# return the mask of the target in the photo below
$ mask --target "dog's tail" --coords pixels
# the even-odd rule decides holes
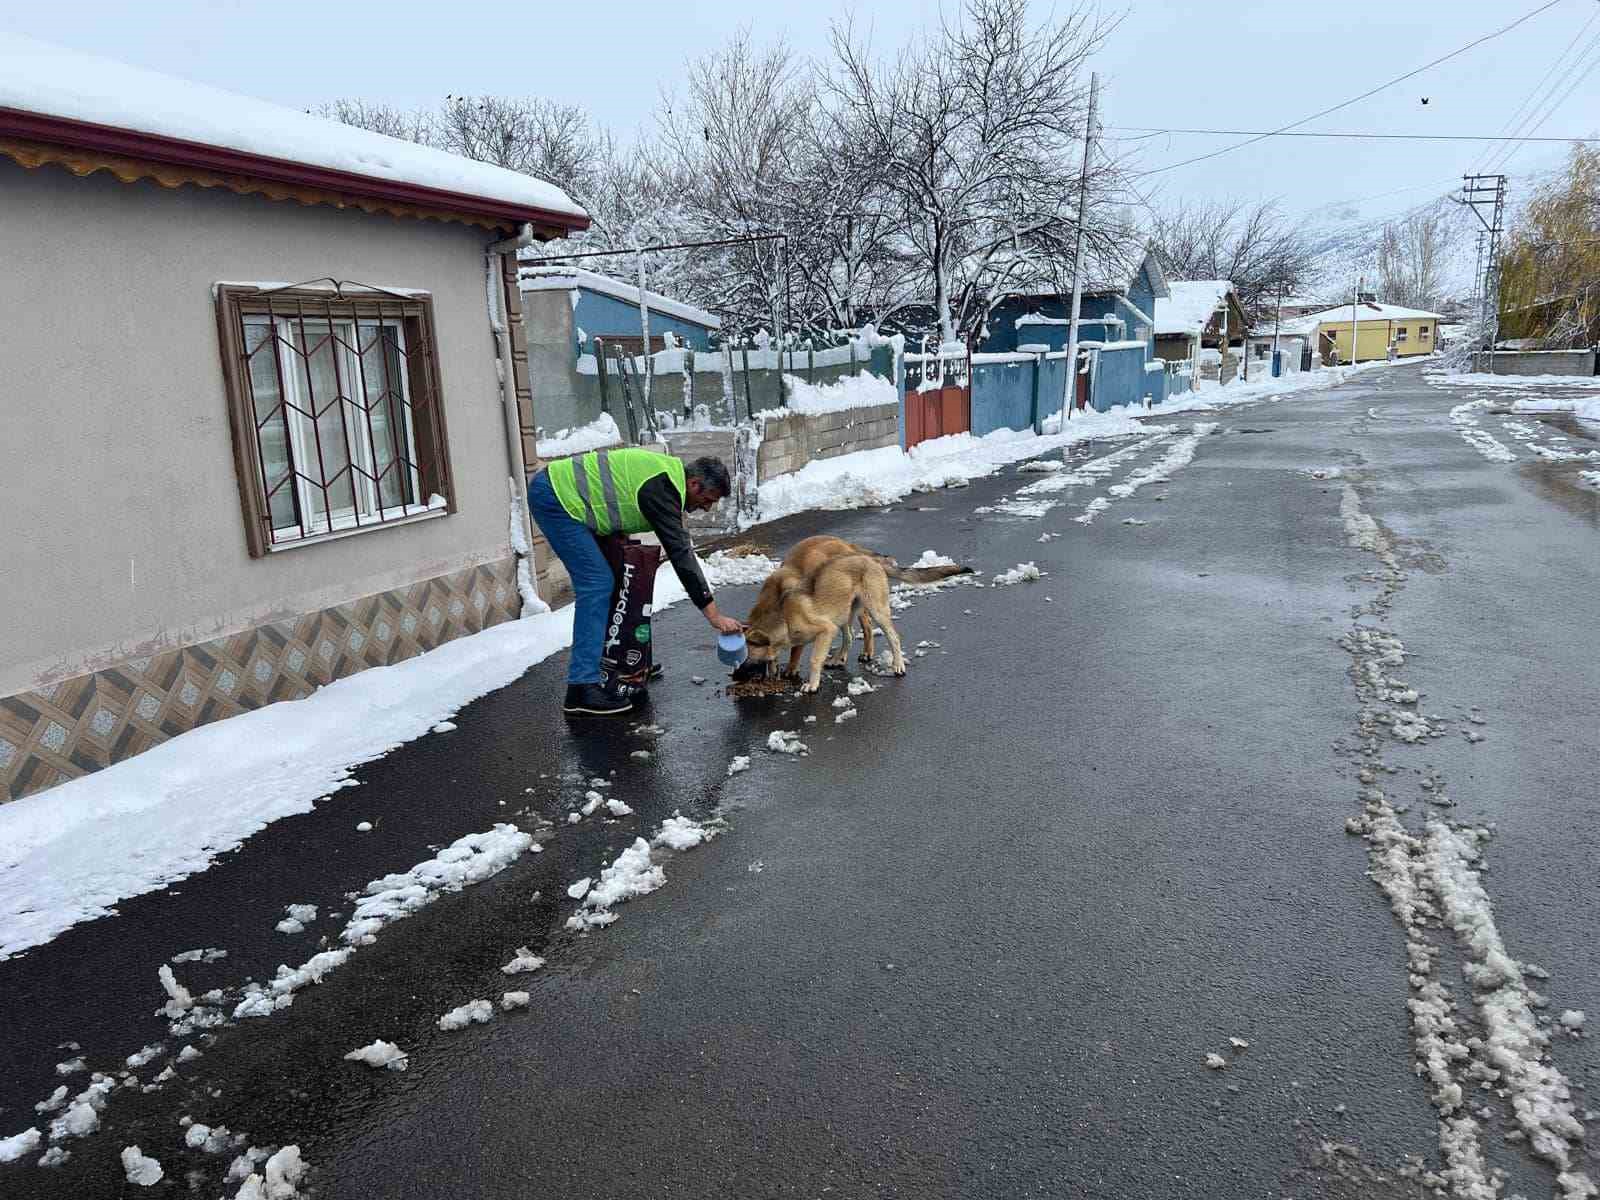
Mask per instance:
[[[902,567],[891,558],[880,556],[879,560],[886,574],[892,579],[902,582],[916,584],[926,584],[961,575],[974,573],[971,567],[955,564],[927,567]]]

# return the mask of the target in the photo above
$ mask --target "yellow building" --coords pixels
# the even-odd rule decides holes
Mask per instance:
[[[1401,306],[1365,301],[1356,306],[1357,340],[1355,362],[1387,358],[1391,345],[1398,358],[1432,353],[1437,347],[1439,325],[1444,319],[1440,314]],[[1351,305],[1342,305],[1302,318],[1303,323],[1317,330],[1316,342],[1324,363],[1333,362],[1335,354],[1339,363],[1351,363]]]

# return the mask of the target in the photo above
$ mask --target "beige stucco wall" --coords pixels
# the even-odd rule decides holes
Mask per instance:
[[[0,697],[114,663],[234,632],[509,555],[507,462],[494,350],[487,318],[483,230],[233,195],[224,191],[123,184],[104,174],[79,179],[56,167],[29,171],[0,159],[0,582]],[[457,513],[252,559],[247,555],[228,423],[212,287],[217,281],[302,281],[322,276],[433,292]]]

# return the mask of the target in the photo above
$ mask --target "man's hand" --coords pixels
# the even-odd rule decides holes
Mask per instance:
[[[744,628],[743,624],[735,618],[723,615],[718,610],[714,601],[705,607],[702,611],[709,624],[720,633],[727,634],[743,633]]]

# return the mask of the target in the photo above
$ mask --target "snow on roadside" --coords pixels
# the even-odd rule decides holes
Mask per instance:
[[[1513,376],[1484,373],[1429,371],[1424,373],[1424,380],[1431,384],[1450,387],[1482,387],[1498,389],[1509,389],[1567,387],[1594,389],[1600,388],[1600,376],[1559,376],[1555,375]]]
[[[720,549],[699,561],[707,583],[713,587],[722,586],[735,586],[761,583],[782,564],[762,554],[755,554],[731,556]]]
[[[702,845],[716,836],[719,829],[683,816],[680,809],[664,822],[652,840],[652,845],[665,847],[680,852]]]
[[[1041,436],[1010,430],[1000,430],[978,437],[966,432],[921,443],[908,452],[892,446],[813,461],[800,470],[764,481],[759,488],[760,513],[749,525],[813,509],[838,510],[893,503],[914,492],[924,492],[990,475],[1004,466],[1095,438],[1136,436],[1144,432],[1136,417],[1146,416],[1145,409],[1121,408],[1105,413],[1095,413],[1068,421],[1066,433]]]
[[[1510,406],[1514,413],[1569,413],[1579,420],[1600,423],[1600,398],[1586,398],[1527,397],[1518,399]]]
[[[398,664],[372,668],[325,686],[303,700],[283,701],[188,731],[121,763],[0,806],[0,960],[49,941],[75,924],[109,914],[120,900],[150,892],[201,870],[275,820],[309,811],[339,788],[352,786],[351,771],[422,735],[466,704],[515,680],[527,669],[570,645],[572,612],[569,607],[490,627]],[[685,597],[674,572],[658,573],[653,607],[658,613]]]

